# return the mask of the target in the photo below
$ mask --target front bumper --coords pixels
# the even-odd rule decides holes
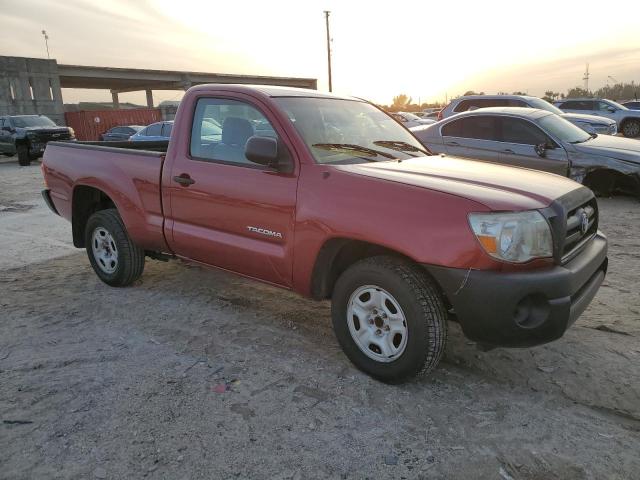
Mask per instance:
[[[607,239],[599,231],[580,254],[566,264],[545,269],[520,272],[504,272],[469,270],[432,266],[424,266],[442,287],[451,303],[466,336],[475,341],[494,346],[515,347],[525,347],[546,343],[561,337],[589,305],[604,279],[607,268]]]

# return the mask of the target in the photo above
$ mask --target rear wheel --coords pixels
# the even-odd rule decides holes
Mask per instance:
[[[143,273],[145,260],[144,250],[134,244],[127,234],[125,227],[116,209],[108,209],[94,213],[88,220],[85,231],[85,245],[90,262],[97,276],[105,283],[111,286],[118,287],[128,286],[140,277]]]
[[[16,146],[18,158],[18,162],[20,166],[29,166],[31,161],[31,160],[28,149],[28,145],[24,144],[19,144]]]
[[[622,132],[625,137],[629,137],[634,138],[640,136],[640,121],[636,120],[627,120],[622,127]]]
[[[435,368],[443,355],[447,335],[446,312],[440,293],[420,267],[402,259],[381,256],[365,259],[353,265],[342,274],[336,283],[332,299],[332,320],[335,333],[345,353],[357,367],[375,378],[387,382],[399,382],[416,375],[427,373]]]

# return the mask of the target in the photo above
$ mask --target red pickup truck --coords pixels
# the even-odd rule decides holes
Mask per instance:
[[[86,249],[93,269],[103,282],[118,287],[129,285],[141,276],[146,258],[175,257],[241,274],[318,299],[331,299],[334,331],[347,356],[358,368],[383,381],[398,381],[433,369],[441,359],[447,338],[447,319],[456,319],[468,337],[485,346],[525,347],[558,339],[591,302],[607,270],[607,240],[598,229],[598,206],[591,190],[557,175],[430,154],[403,126],[369,102],[306,90],[262,86],[204,85],[189,89],[180,105],[169,144],[98,144],[53,142],[47,146],[42,167],[47,187],[42,194],[53,211],[71,221],[74,245]]]

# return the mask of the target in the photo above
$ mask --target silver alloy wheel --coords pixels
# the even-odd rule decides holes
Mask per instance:
[[[110,275],[116,271],[118,264],[118,251],[114,240],[111,234],[103,227],[96,227],[92,234],[92,252],[95,260],[101,270]]]
[[[636,121],[629,121],[625,123],[623,130],[623,134],[628,137],[635,137],[639,135],[640,133],[640,122]]]
[[[408,336],[408,329],[405,316],[397,300],[385,290],[375,285],[365,285],[355,290],[351,296],[347,308],[347,322],[352,338],[361,351],[370,358],[378,362],[389,363],[400,357],[406,348]]]

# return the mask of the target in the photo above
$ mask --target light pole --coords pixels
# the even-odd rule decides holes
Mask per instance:
[[[42,34],[44,37],[47,54],[47,58],[50,59],[50,54],[48,44],[48,40],[49,38],[46,32],[46,30],[42,30]]]
[[[329,24],[329,19],[330,11],[324,11],[325,16],[326,28],[326,37],[327,49],[328,71],[328,82],[329,92],[332,92],[332,82],[331,59],[330,33]]]

